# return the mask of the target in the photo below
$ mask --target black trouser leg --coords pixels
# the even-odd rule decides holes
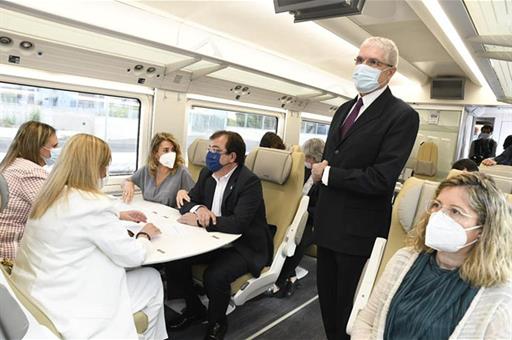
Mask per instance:
[[[246,260],[233,248],[222,250],[222,254],[219,254],[208,266],[204,274],[204,285],[209,299],[208,318],[209,325],[213,325],[217,322],[221,323],[226,322],[226,313],[231,296],[231,283],[241,276],[248,272],[248,268]]]
[[[165,267],[167,279],[167,293],[169,299],[178,298],[184,298],[186,303],[187,310],[191,312],[198,312],[205,309],[196,293],[193,286],[192,269],[192,265],[198,263],[202,263],[207,259],[213,257],[214,253],[206,254],[186,259],[174,261],[167,263]]]
[[[326,248],[318,247],[317,260],[317,282],[319,299],[325,331],[328,339],[331,340],[350,339],[345,330],[352,308],[354,296],[360,276],[367,259],[367,257],[349,255],[335,252]]]

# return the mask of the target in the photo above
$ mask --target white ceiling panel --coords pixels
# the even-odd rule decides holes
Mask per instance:
[[[218,65],[218,64],[211,62],[202,60],[198,62],[186,67],[182,69],[183,71],[192,72],[202,69],[212,67]]]
[[[491,60],[491,64],[496,72],[498,78],[502,87],[506,97],[512,97],[512,62],[509,62],[497,60]]]
[[[464,0],[466,7],[479,34],[480,35],[493,35],[512,34],[512,29],[511,21],[512,15],[512,0]]]
[[[347,99],[341,98],[337,97],[339,98],[334,98],[329,100],[323,101],[321,102],[331,105],[336,106],[340,106],[347,101]]]
[[[497,0],[487,1],[465,0],[464,2],[473,23],[479,35],[494,37],[499,40],[508,35],[512,36],[512,0]],[[508,61],[493,59],[489,59],[491,65],[495,72],[505,96],[506,97],[512,97],[512,62]],[[509,56],[512,49],[511,47],[484,44],[485,51],[494,53],[489,53],[487,57],[493,56],[503,58]],[[482,55],[486,56],[484,52]]]
[[[295,96],[314,94],[319,92],[309,88],[291,84],[287,82],[268,77],[229,67],[228,68],[215,72],[209,75],[211,77],[251,86],[253,86],[277,92],[284,93]]]

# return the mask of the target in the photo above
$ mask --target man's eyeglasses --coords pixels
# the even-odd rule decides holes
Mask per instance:
[[[363,64],[363,63],[371,67],[377,67],[384,66],[393,67],[393,65],[382,62],[374,58],[369,58],[365,59],[361,57],[356,57],[354,60],[356,65]]]

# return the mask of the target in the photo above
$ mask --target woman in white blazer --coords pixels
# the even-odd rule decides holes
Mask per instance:
[[[125,269],[141,266],[151,247],[150,239],[160,232],[153,224],[146,224],[135,238],[129,237],[123,220],[134,221],[145,221],[145,216],[141,212],[131,211],[118,213],[112,201],[101,192],[101,179],[106,176],[107,168],[111,160],[111,151],[104,141],[91,135],[79,134],[72,137],[66,144],[33,207],[17,256],[12,276],[19,286],[41,305],[64,338],[107,338],[138,339],[132,314],[141,310],[148,316],[149,326],[144,336],[149,339],[167,339],[163,305],[163,289],[159,273],[152,268]]]
[[[473,172],[451,177],[441,183],[427,209],[428,214],[421,220],[409,236],[408,243],[410,247],[399,250],[390,261],[371,295],[367,305],[359,314],[352,332],[352,339],[512,339],[512,228],[512,214],[504,196],[497,188],[493,180],[483,174]]]

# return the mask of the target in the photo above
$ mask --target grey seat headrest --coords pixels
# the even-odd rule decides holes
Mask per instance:
[[[252,151],[247,157],[245,165],[257,175],[260,179],[282,185],[288,178],[290,174],[292,165],[292,151],[267,148],[260,147]]]
[[[402,227],[407,234],[410,231],[426,212],[427,205],[430,200],[434,198],[434,195],[439,183],[431,181],[419,179],[412,177],[405,182],[400,194],[400,199],[397,203],[396,201],[399,221]]]
[[[0,173],[0,212],[7,206],[9,198],[9,194],[8,187],[7,183],[4,177]]]

